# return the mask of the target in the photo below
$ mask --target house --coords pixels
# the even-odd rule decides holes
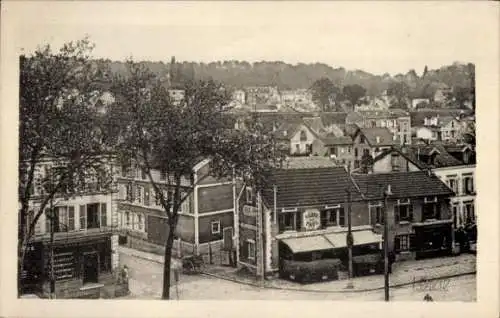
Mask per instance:
[[[389,233],[389,252],[395,256],[395,260],[417,259],[437,256],[450,255],[452,251],[453,230],[452,225],[452,217],[449,205],[449,200],[453,193],[438,177],[426,171],[415,171],[411,172],[398,172],[367,174],[353,174],[353,178],[365,199],[369,201],[368,206],[375,233],[383,233],[383,223],[388,221]],[[382,206],[387,208],[387,219],[385,221]],[[383,192],[390,188],[390,193],[385,200]]]
[[[420,104],[425,105],[429,105],[430,101],[428,98],[414,98],[413,100],[412,98],[411,105],[412,109],[416,109]]]
[[[438,115],[424,118],[424,125],[416,129],[416,134],[417,138],[429,140],[448,141],[456,141],[462,139],[462,134],[464,130],[463,126],[460,121],[456,118],[452,116],[444,116],[440,117],[438,113]]]
[[[259,86],[255,87],[249,87],[245,88],[246,99],[245,103],[249,105],[262,104],[278,104],[281,100],[278,89],[277,87],[269,86]]]
[[[345,272],[347,267],[347,245],[346,241],[348,217],[347,212],[348,193],[345,189],[351,189],[351,220],[353,235],[353,263],[356,271],[360,273],[365,265],[374,270],[381,268],[381,235],[373,233],[366,204],[349,175],[343,167],[325,167],[321,168],[309,168],[277,169],[271,173],[268,184],[260,193],[247,186],[239,201],[239,223],[238,266],[246,268],[258,275],[272,276],[277,274],[283,278],[295,280],[308,281],[319,272],[309,267],[322,263],[329,268],[328,273],[316,279],[338,279],[341,272]],[[300,266],[300,270],[294,270],[294,266]]]
[[[310,90],[306,89],[298,89],[294,90],[286,90],[280,91],[281,101],[283,104],[287,105],[304,104],[308,104],[312,103],[312,93]]]
[[[320,156],[326,156],[337,162],[337,164],[349,166],[353,168],[354,163],[353,146],[353,140],[348,136],[338,136],[340,137],[326,135],[328,136],[320,138],[313,141],[312,148],[312,154]]]
[[[25,262],[30,268],[27,272],[28,276],[23,278],[23,288],[31,288],[32,292],[44,298],[48,298],[51,292],[50,274],[51,270],[50,256],[53,245],[54,273],[55,279],[54,290],[56,298],[87,298],[112,297],[118,296],[123,287],[128,288],[118,283],[116,279],[119,263],[116,205],[116,193],[103,184],[103,180],[95,173],[89,171],[86,176],[80,178],[75,192],[70,191],[64,184],[40,216],[35,226],[34,235],[28,246]],[[47,158],[36,166],[28,219],[28,224],[33,222],[33,218],[47,192],[43,180],[55,175],[53,171],[66,168],[61,162]],[[113,161],[108,161],[109,168],[113,169]],[[51,233],[53,233],[54,243],[51,245]]]
[[[232,98],[231,99],[239,104],[244,104],[245,102],[245,92],[244,90],[236,89],[238,90],[234,90],[232,94]]]
[[[368,156],[375,157],[384,150],[392,147],[395,143],[395,136],[386,128],[359,128],[355,134],[353,138],[354,162],[354,169],[360,168],[363,157]]]
[[[321,118],[322,117],[305,117],[307,118],[302,118],[283,123],[282,125],[274,129],[274,131],[276,138],[287,145],[290,149],[290,155],[309,155],[314,153],[312,147],[314,141],[327,136],[334,137],[343,135],[343,131],[337,126],[333,124],[325,126]]]
[[[174,104],[178,104],[184,99],[185,95],[185,90],[181,89],[168,89],[168,93],[170,98],[173,102]]]
[[[392,109],[386,111],[382,110],[368,111],[359,111],[347,113],[346,121],[346,125],[355,125],[360,128],[387,128],[400,144],[407,144],[411,143],[411,119],[409,113],[405,111],[396,109]]]
[[[176,255],[207,255],[211,249],[213,255],[220,256],[219,251],[225,250],[229,252],[234,232],[234,219],[233,188],[234,184],[232,180],[222,180],[212,177],[209,172],[209,160],[201,160],[194,168],[191,175],[182,177],[181,182],[181,196],[188,195],[180,208],[174,246]],[[126,163],[121,168],[121,173],[117,178],[119,194],[117,206],[118,210],[118,223],[121,230],[123,243],[131,248],[158,253],[162,253],[168,234],[167,217],[160,203],[159,198],[145,173],[132,163]],[[167,179],[167,173],[154,169],[151,174],[155,182],[161,189],[165,197],[169,198],[173,196],[173,188],[168,186],[174,181]]]
[[[428,145],[414,145],[402,148],[394,147],[384,152],[375,158],[372,173],[408,172],[423,171],[431,171],[455,193],[450,196],[450,206],[453,229],[456,231],[463,228],[470,228],[474,227],[476,223],[475,204],[475,155],[470,146],[466,145],[451,145],[432,144]],[[450,152],[456,151],[455,156]],[[475,241],[475,238],[471,237],[471,241]],[[454,244],[457,240],[454,238]]]

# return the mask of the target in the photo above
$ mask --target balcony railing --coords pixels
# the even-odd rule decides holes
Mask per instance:
[[[56,232],[54,234],[54,241],[68,240],[85,237],[96,237],[108,234],[114,234],[119,232],[119,228],[116,226],[107,226],[103,227],[87,229],[75,230],[74,231]],[[42,233],[34,235],[34,241],[45,241],[50,240],[50,232]]]

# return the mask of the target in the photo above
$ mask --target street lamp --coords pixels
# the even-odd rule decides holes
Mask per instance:
[[[388,241],[388,215],[387,202],[388,196],[392,195],[391,188],[389,184],[384,192],[384,285],[385,297],[385,301],[389,301],[389,265],[388,248],[389,250]]]

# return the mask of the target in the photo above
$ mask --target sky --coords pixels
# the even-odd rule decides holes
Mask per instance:
[[[425,65],[432,69],[456,62],[474,62],[482,57],[482,52],[477,49],[486,38],[484,31],[486,22],[497,18],[498,11],[487,3],[457,2],[383,2],[379,1],[365,2],[332,1],[318,2],[185,2],[79,1],[65,2],[61,1],[43,2],[8,1],[2,10],[7,16],[15,33],[15,46],[21,52],[33,52],[38,45],[48,43],[57,48],[64,42],[79,39],[87,34],[95,45],[94,56],[118,60],[132,57],[136,60],[169,61],[172,55],[179,61],[209,62],[218,60],[275,61],[279,60],[290,63],[326,63],[333,67],[344,67],[349,70],[360,69],[377,74],[389,73],[393,75],[414,69],[421,75]]]

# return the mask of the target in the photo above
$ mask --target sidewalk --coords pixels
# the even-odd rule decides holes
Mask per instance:
[[[165,256],[152,253],[145,252],[130,248],[122,246],[119,246],[118,249],[119,253],[122,253],[127,255],[136,257],[142,259],[162,264],[164,263],[164,257]],[[176,266],[180,267],[181,265],[181,261],[175,258],[172,258],[172,267]]]
[[[475,274],[476,270],[476,259],[475,255],[465,254],[459,256],[433,259],[414,261],[399,262],[393,265],[393,271],[389,278],[389,283],[391,287],[398,287],[413,284],[417,284],[424,281],[455,277],[470,274]],[[255,279],[255,277],[240,274],[239,270],[232,268],[211,266],[206,268],[206,274],[215,277],[249,285],[274,289],[283,289],[297,291],[322,292],[361,292],[379,290],[384,288],[384,275],[377,275],[353,278],[352,281],[353,289],[346,289],[347,280],[342,280],[309,284],[301,284],[282,279],[266,280],[262,282]]]
[[[304,285],[287,280],[279,279],[260,281],[255,278],[255,276],[241,273],[242,271],[235,268],[223,266],[207,265],[204,271],[205,275],[238,283],[256,287],[296,291],[317,292],[326,292],[330,293],[335,292],[359,292],[379,290],[384,288],[384,275],[375,275],[355,278],[351,280],[353,285],[353,289],[346,289],[347,280],[314,283]],[[465,254],[457,256],[414,261],[397,262],[393,264],[393,271],[389,278],[390,287],[396,287],[408,285],[428,280],[433,280],[471,274],[475,274],[476,270],[476,255]],[[120,245],[119,252],[132,256],[161,264],[163,264],[163,256],[131,249]],[[176,259],[172,259],[172,265],[181,266],[180,261]]]

